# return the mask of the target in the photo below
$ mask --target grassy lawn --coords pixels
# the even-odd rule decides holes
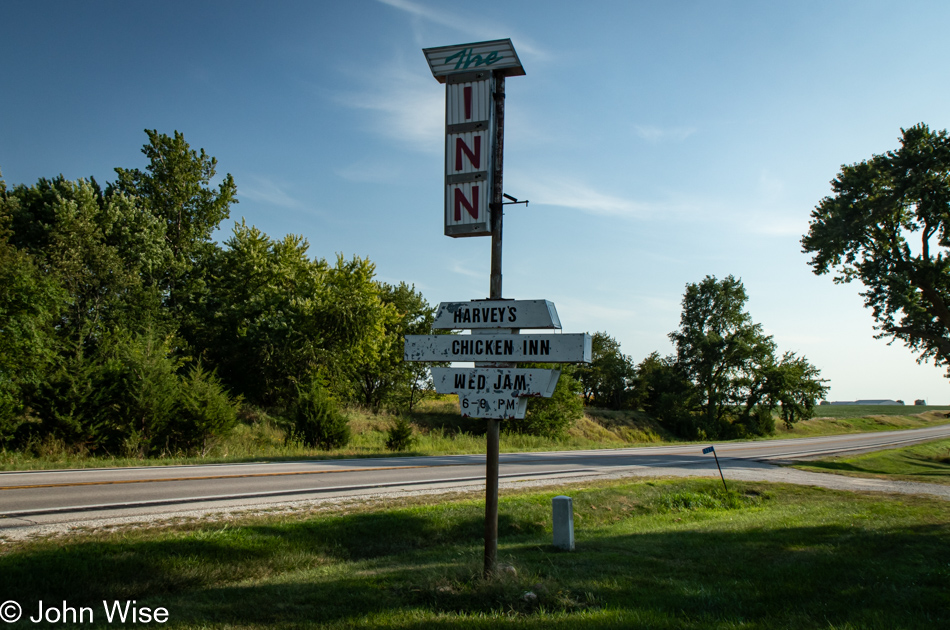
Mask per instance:
[[[906,447],[847,457],[837,457],[798,464],[796,468],[818,472],[827,472],[853,476],[893,479],[933,483],[950,484],[950,440],[946,439]]]
[[[38,602],[93,607],[96,625],[105,625],[101,601],[135,599],[138,606],[166,607],[171,628],[341,628],[364,627],[419,628],[492,628],[500,625],[527,628],[938,628],[950,625],[950,503],[919,497],[850,494],[821,489],[759,483],[732,483],[732,493],[707,480],[666,481],[601,483],[562,488],[555,492],[507,492],[500,504],[500,560],[514,569],[491,581],[480,578],[483,505],[466,497],[446,498],[438,505],[426,505],[431,498],[404,499],[393,505],[352,507],[332,513],[315,510],[235,520],[90,532],[69,538],[6,543],[0,546],[0,600],[18,601],[33,616]],[[551,548],[550,500],[565,492],[575,499],[577,551],[568,554]],[[10,627],[43,627],[21,622]]]

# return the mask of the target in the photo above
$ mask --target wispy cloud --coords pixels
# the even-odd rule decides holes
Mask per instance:
[[[767,236],[794,236],[798,237],[807,231],[808,217],[795,214],[777,212],[755,211],[736,218],[738,223],[741,219],[741,225],[747,232]]]
[[[762,197],[770,197],[777,184],[770,180],[766,182],[762,191],[746,200],[723,200],[710,197],[671,194],[665,199],[654,201],[642,201],[623,196],[610,190],[599,190],[592,185],[577,179],[549,176],[533,177],[514,174],[505,181],[517,182],[519,192],[532,203],[568,208],[596,216],[634,220],[712,223],[719,227],[730,226],[733,230],[749,234],[782,237],[803,234],[807,227],[807,216],[795,209]]]
[[[401,142],[409,142],[415,149],[430,153],[441,152],[443,148],[444,122],[444,90],[429,76],[409,72],[395,65],[374,76],[369,87],[363,91],[339,94],[336,99],[345,106],[368,111],[374,114],[371,124],[374,130],[382,135]]]
[[[548,54],[535,45],[527,38],[522,35],[513,34],[513,29],[496,21],[491,22],[479,19],[470,13],[463,14],[446,11],[409,0],[377,0],[382,3],[410,14],[412,17],[454,29],[475,40],[486,40],[510,38],[515,42],[519,55],[525,54],[540,59],[547,58]]]
[[[289,208],[299,208],[302,204],[288,193],[282,185],[268,178],[251,174],[245,175],[242,179],[250,180],[252,184],[241,186],[238,191],[238,196],[243,197],[266,204]]]
[[[485,278],[485,272],[483,268],[474,269],[470,267],[466,267],[463,263],[457,261],[452,264],[451,271],[455,273],[469,277],[478,278]]]
[[[510,179],[518,181],[518,189],[533,203],[571,208],[594,215],[636,218],[652,214],[656,208],[650,204],[641,203],[619,196],[597,190],[585,183],[567,178],[556,178],[548,177],[542,178],[519,177]]]
[[[398,54],[394,55],[385,68],[377,68],[371,73],[351,68],[347,72],[363,82],[363,88],[335,94],[335,100],[343,106],[368,112],[370,126],[374,132],[425,153],[435,154],[443,151],[444,139],[444,88],[431,77],[420,52],[411,65]],[[412,0],[377,0],[382,3],[409,14],[413,19],[453,28],[460,31],[470,38],[486,40],[511,36],[511,31],[496,23],[481,22],[467,14],[457,14],[428,6]],[[518,51],[537,57],[544,57],[545,53],[520,37],[517,44]],[[337,174],[355,181],[364,175],[343,169]]]
[[[635,125],[634,129],[638,136],[645,140],[652,143],[656,143],[672,141],[679,142],[683,141],[687,138],[695,133],[698,129],[691,127],[669,127],[665,128],[647,125]]]

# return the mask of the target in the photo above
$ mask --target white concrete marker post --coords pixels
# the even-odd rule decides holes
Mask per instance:
[[[553,526],[553,543],[555,547],[567,551],[573,551],[575,547],[574,542],[573,511],[573,507],[572,498],[564,495],[552,498]]]

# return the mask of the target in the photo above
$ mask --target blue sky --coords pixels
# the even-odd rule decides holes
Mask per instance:
[[[442,235],[444,88],[431,77],[421,48],[511,37],[528,75],[507,80],[505,192],[532,203],[510,208],[505,217],[504,296],[554,301],[566,332],[608,331],[637,362],[653,350],[669,354],[685,285],[707,275],[740,277],[749,293],[748,311],[784,349],[805,354],[831,383],[829,399],[888,398],[950,404],[948,381],[934,365],[918,365],[908,349],[873,339],[873,321],[856,287],[813,276],[799,242],[814,206],[827,194],[839,167],[897,147],[901,128],[924,122],[937,129],[950,128],[950,41],[940,30],[950,17],[946,2],[522,2],[488,0],[470,4],[414,0],[327,2],[66,2],[3,0],[0,45],[0,170],[9,185],[57,175],[111,181],[114,167],[143,167],[144,128],[183,133],[193,147],[206,149],[238,184],[240,202],[231,213],[275,236],[303,234],[316,257],[363,256],[375,261],[380,280],[413,282],[433,304],[488,296],[489,238],[452,239]]]

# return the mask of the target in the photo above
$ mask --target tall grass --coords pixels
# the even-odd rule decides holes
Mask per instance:
[[[242,409],[239,423],[226,436],[209,439],[197,453],[166,453],[159,457],[146,459],[120,454],[113,456],[93,456],[81,449],[69,448],[55,439],[36,441],[23,451],[0,451],[0,470],[15,470],[213,463],[329,458],[463,454],[485,453],[485,421],[460,417],[457,402],[448,396],[426,401],[413,413],[406,416],[413,428],[413,440],[410,449],[393,454],[386,446],[389,429],[399,417],[386,412],[378,413],[359,407],[345,409],[352,435],[346,447],[326,451],[307,447],[299,441],[288,437],[291,432],[287,422],[255,409]],[[503,452],[614,448],[649,445],[677,441],[642,412],[591,409],[560,439],[502,432],[500,445]],[[781,438],[914,428],[949,422],[948,407],[823,406],[818,410],[834,409],[837,417],[820,417],[798,423],[791,431],[779,426],[772,437]],[[866,410],[891,412],[883,415],[861,416]],[[896,412],[916,412],[925,409],[921,414],[901,415]]]
[[[462,454],[485,453],[485,421],[460,417],[456,401],[437,399],[425,402],[417,412],[407,416],[413,429],[413,440],[410,449],[394,453],[386,447],[389,430],[399,416],[384,412],[378,413],[359,407],[345,409],[351,431],[351,439],[346,446],[329,450],[310,448],[294,438],[289,423],[254,409],[244,409],[240,415],[241,421],[225,436],[208,440],[198,454],[168,453],[146,460],[125,456],[93,456],[81,449],[67,448],[62,441],[50,439],[33,443],[25,451],[0,451],[0,470],[13,470],[211,463],[291,460],[295,459]],[[610,412],[595,417],[585,416],[561,439],[522,435],[502,431],[500,446],[503,452],[611,448],[661,442],[663,438],[657,428],[642,417],[625,412]]]

